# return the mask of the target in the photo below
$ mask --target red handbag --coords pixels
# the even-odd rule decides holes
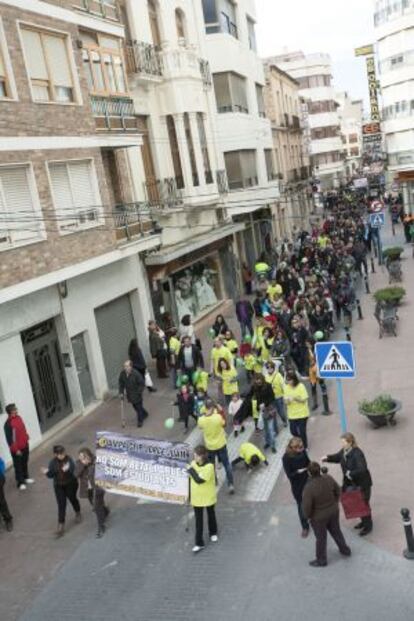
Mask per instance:
[[[371,514],[371,510],[368,504],[364,498],[361,489],[357,488],[349,488],[341,493],[340,501],[342,505],[345,516],[348,519],[367,517]]]

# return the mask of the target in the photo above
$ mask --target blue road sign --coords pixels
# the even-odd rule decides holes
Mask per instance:
[[[324,379],[343,378],[355,378],[355,363],[353,347],[352,343],[348,341],[341,342],[324,342],[315,344],[315,353],[319,377]]]
[[[374,213],[370,214],[370,226],[375,228],[379,228],[385,225],[385,215],[382,211],[378,213]]]

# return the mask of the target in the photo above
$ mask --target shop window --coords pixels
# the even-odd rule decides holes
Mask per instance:
[[[172,284],[172,290],[164,293],[165,303],[166,310],[170,312],[175,308],[178,321],[185,315],[190,315],[194,321],[202,313],[215,306],[221,299],[220,281],[219,277],[220,265],[218,256],[213,255],[199,261],[180,271],[175,273],[171,276]]]
[[[25,26],[21,30],[27,69],[31,85],[33,100],[37,102],[49,102],[66,103],[75,101],[73,76],[69,59],[68,37],[46,31],[34,30]]]
[[[167,128],[169,140],[170,149],[176,183],[178,189],[182,189],[184,186],[184,184],[181,161],[177,136],[174,120],[172,116],[168,114],[167,119]]]
[[[238,74],[232,72],[214,73],[213,78],[218,113],[238,112],[247,113],[249,112],[248,108],[246,88],[246,79]]]
[[[125,69],[120,39],[115,38],[104,35],[88,33],[82,33],[84,70],[86,75],[89,88],[92,93],[111,96],[123,95],[127,94],[127,86],[125,74]]]

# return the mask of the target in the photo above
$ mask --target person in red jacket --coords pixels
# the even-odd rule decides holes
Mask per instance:
[[[6,412],[8,417],[4,425],[6,440],[9,446],[15,472],[15,476],[18,488],[21,490],[26,490],[26,484],[31,484],[35,481],[29,477],[28,471],[29,449],[29,436],[22,418],[19,416],[17,406],[13,403],[6,405]]]

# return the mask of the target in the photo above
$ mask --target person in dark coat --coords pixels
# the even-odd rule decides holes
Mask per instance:
[[[55,537],[59,538],[63,536],[64,532],[66,512],[67,500],[70,502],[75,512],[75,519],[77,523],[81,522],[81,508],[77,497],[78,481],[74,474],[75,470],[75,464],[72,458],[66,454],[65,448],[61,445],[57,445],[53,447],[54,458],[49,462],[48,467],[41,468],[42,473],[53,480],[56,499],[58,507],[58,526]]]
[[[141,373],[145,381],[145,377],[147,370],[147,365],[144,356],[136,338],[135,338],[130,341],[128,349],[128,356],[131,361],[133,366],[137,371]],[[156,388],[152,386],[147,386],[149,392],[156,392]]]
[[[297,504],[299,517],[302,527],[302,537],[305,538],[309,535],[309,523],[303,514],[302,507],[302,498],[303,490],[308,480],[308,468],[310,460],[304,447],[302,439],[297,437],[292,437],[289,442],[282,460],[284,470],[290,482],[293,496]]]
[[[100,487],[95,485],[95,456],[89,448],[85,447],[80,450],[78,459],[75,465],[75,475],[79,482],[79,494],[80,498],[87,498],[92,506],[97,519],[98,527],[96,537],[101,538],[105,532],[106,528],[105,521],[109,514],[109,510],[105,503],[105,490]]]
[[[255,313],[252,305],[249,300],[243,299],[239,299],[236,304],[235,311],[236,309],[236,315],[240,326],[242,337],[244,337],[247,333],[252,335],[253,333],[252,319]]]
[[[266,449],[270,447],[272,452],[276,454],[276,437],[278,433],[278,430],[276,418],[276,410],[274,406],[274,392],[271,384],[267,382],[262,374],[256,374],[254,377],[252,386],[247,396],[251,401],[255,400],[256,402],[258,411],[261,411],[263,418],[265,443],[263,448]]]
[[[147,418],[148,414],[143,405],[143,394],[145,387],[144,377],[132,366],[132,362],[129,360],[124,363],[124,368],[119,377],[119,395],[122,400],[126,394],[126,396],[128,401],[133,407],[137,415],[137,426],[142,427],[144,419]]]
[[[343,474],[343,489],[355,486],[360,488],[363,496],[368,505],[371,497],[372,481],[371,475],[368,469],[367,463],[363,452],[357,445],[354,435],[351,433],[346,433],[341,436],[343,447],[339,452],[323,457],[322,461],[333,463],[340,463]],[[371,532],[373,527],[372,514],[361,518],[361,522],[354,527],[360,530],[360,536],[364,536]]]
[[[228,330],[229,329],[224,317],[222,314],[218,314],[220,315],[217,315],[213,325],[212,326],[213,331],[214,329],[215,335],[216,337],[221,335],[225,335],[225,334]]]
[[[319,464],[315,462],[311,462],[308,467],[309,479],[304,488],[302,498],[302,509],[304,517],[310,521],[313,530],[316,538],[316,559],[308,563],[313,567],[322,567],[327,565],[327,533],[329,533],[336,543],[341,554],[347,557],[351,555],[351,550],[347,544],[340,528],[339,517],[339,500],[341,491],[337,482],[328,474],[321,474],[321,469]]]
[[[0,456],[0,515],[4,522],[6,530],[10,533],[13,529],[13,519],[11,514],[9,510],[8,504],[4,492],[4,488],[6,480],[5,477],[5,469],[6,471],[5,463]]]
[[[190,382],[192,381],[192,375],[196,369],[203,366],[203,361],[202,354],[198,346],[191,343],[191,337],[187,336],[183,338],[183,343],[177,357],[177,369],[183,373],[189,376]]]
[[[188,430],[189,418],[192,417],[197,424],[197,417],[195,413],[195,398],[193,392],[190,391],[188,385],[183,385],[180,390],[177,394],[176,404],[178,407],[180,421],[181,419],[184,423],[185,431]]]

